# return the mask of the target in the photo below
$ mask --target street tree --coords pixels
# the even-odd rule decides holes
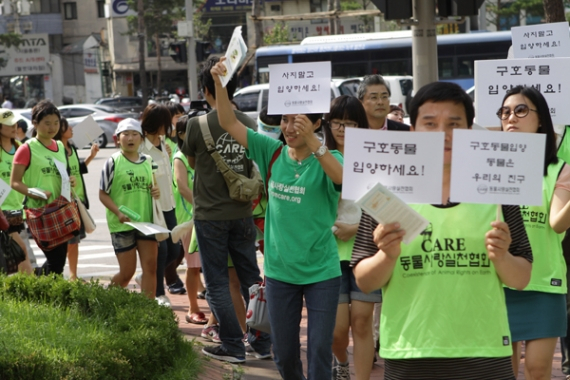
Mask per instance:
[[[544,10],[545,18],[547,23],[558,22],[562,22],[566,20],[564,9],[564,0],[544,0]]]
[[[173,36],[174,31],[176,27],[176,22],[185,18],[184,7],[184,0],[128,0],[129,7],[137,12],[136,16],[128,16],[127,18],[130,34],[138,34],[141,39],[140,32],[150,41],[154,41],[157,57],[157,74],[156,87],[159,94],[161,87],[161,47],[160,38],[164,36],[169,37]],[[139,24],[141,17],[144,24],[144,31],[139,30]],[[139,61],[141,58],[139,50]],[[144,51],[142,58],[144,61]]]
[[[485,4],[487,16],[487,23],[495,25],[499,30],[503,27],[510,28],[511,25],[501,25],[501,22],[511,19],[519,21],[514,24],[518,24],[522,19],[528,15],[539,16],[545,22],[549,22],[567,21],[564,12],[565,6],[570,6],[570,0],[486,0]]]

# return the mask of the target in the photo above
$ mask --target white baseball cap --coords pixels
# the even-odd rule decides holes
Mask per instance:
[[[131,130],[131,131],[135,131],[143,135],[142,131],[141,124],[139,121],[132,118],[126,118],[118,123],[117,130],[116,128],[115,134],[118,136],[120,133]]]
[[[257,132],[264,135],[271,137],[278,140],[281,134],[281,130],[280,126],[271,126],[266,124],[258,117],[257,121],[258,127]]]
[[[1,108],[0,108],[0,124],[11,126],[15,125],[17,121],[15,114],[9,109]]]

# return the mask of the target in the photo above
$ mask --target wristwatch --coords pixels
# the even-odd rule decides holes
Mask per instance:
[[[325,146],[323,145],[319,147],[319,149],[315,152],[313,152],[313,155],[317,158],[319,158],[323,156],[328,150],[329,149]]]

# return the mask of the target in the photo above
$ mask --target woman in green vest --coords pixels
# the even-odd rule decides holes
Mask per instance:
[[[31,208],[39,208],[51,203],[61,195],[62,180],[59,172],[54,163],[55,159],[67,166],[65,149],[62,143],[53,139],[60,128],[60,113],[56,106],[49,101],[45,100],[38,103],[32,110],[32,121],[37,135],[18,148],[14,158],[11,179],[11,185],[13,189],[26,196],[25,206]],[[62,275],[67,257],[67,241],[48,251],[44,251],[46,261],[38,272],[45,274],[53,273]],[[46,194],[47,200],[36,195],[29,193],[29,188],[37,188]],[[70,181],[72,188],[75,184],[75,177],[70,174]]]
[[[517,86],[508,91],[497,114],[501,121],[503,131],[546,134],[546,140],[543,185],[543,202],[541,206],[521,206],[522,215],[532,248],[534,260],[530,283],[520,292],[505,287],[506,299],[513,345],[513,366],[517,374],[521,355],[521,342],[525,341],[525,378],[534,380],[551,378],[552,364],[557,338],[566,334],[567,323],[566,314],[566,266],[562,250],[562,241],[565,232],[570,226],[570,167],[557,157],[556,138],[547,102],[539,91],[532,87]]]
[[[1,141],[0,170],[0,179],[9,185],[14,156],[17,149],[21,144],[16,139],[16,134],[17,124],[15,116],[11,110],[7,109],[0,109],[0,137]],[[26,273],[31,274],[33,271],[25,244],[19,234],[25,227],[23,220],[24,213],[23,208],[23,202],[24,196],[16,191],[10,191],[8,195],[1,206],[2,210],[10,224],[10,226],[7,232],[20,246],[26,254],[26,260],[19,264],[19,270]]]
[[[461,87],[453,83],[435,82],[422,87],[413,98],[411,105],[411,131],[426,132],[444,132],[444,160],[441,204],[415,204],[409,205],[430,222],[426,230],[408,244],[401,244],[405,233],[398,223],[380,225],[367,214],[363,214],[357,234],[351,262],[359,288],[368,293],[382,287],[383,295],[380,328],[380,355],[385,361],[385,380],[429,379],[438,380],[454,379],[515,380],[511,361],[512,351],[503,285],[522,290],[530,281],[532,253],[518,206],[501,206],[503,217],[501,221],[496,220],[497,205],[454,203],[449,202],[454,129],[471,129],[474,116],[473,102]]]
[[[79,159],[76,148],[69,140],[73,138],[73,131],[65,117],[62,117],[58,134],[55,136],[55,140],[61,141],[65,148],[71,173],[75,177],[77,182],[74,191],[86,208],[89,208],[89,201],[87,195],[83,174],[87,172],[87,167],[99,151],[99,147],[96,143],[91,146],[90,155],[85,159]],[[87,237],[82,224],[80,234],[72,239],[68,243],[68,253],[67,251],[69,270],[69,279],[73,281],[77,279],[78,248],[79,241]]]

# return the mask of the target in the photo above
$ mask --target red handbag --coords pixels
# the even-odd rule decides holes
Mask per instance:
[[[79,234],[81,225],[79,212],[76,203],[67,201],[61,194],[56,200],[46,206],[38,208],[26,208],[27,222],[31,233],[39,248],[44,251],[48,251],[68,241]]]
[[[10,225],[4,213],[0,213],[0,230],[2,231],[6,231],[9,229]]]

